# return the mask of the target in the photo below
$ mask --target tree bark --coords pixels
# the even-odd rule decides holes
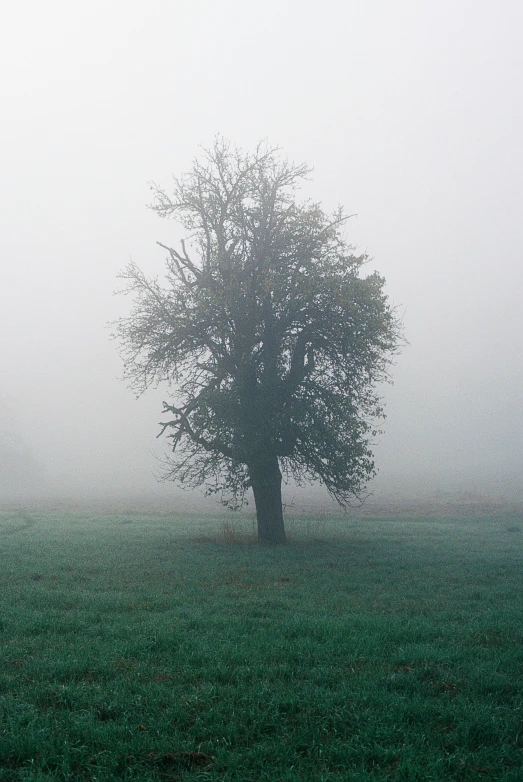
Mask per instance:
[[[253,491],[257,515],[258,535],[259,542],[267,544],[279,544],[286,543],[286,536],[284,527],[281,489],[282,477],[277,458],[275,455],[271,460],[249,468],[250,479]]]

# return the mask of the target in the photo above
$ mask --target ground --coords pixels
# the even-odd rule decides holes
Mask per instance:
[[[386,517],[288,516],[289,545],[270,550],[252,543],[252,517],[56,511],[12,508],[0,514],[0,780],[132,779],[301,780],[521,780],[523,773],[523,516],[516,510],[441,516],[391,515]]]

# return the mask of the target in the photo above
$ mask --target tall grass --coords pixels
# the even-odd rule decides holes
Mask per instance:
[[[523,780],[523,517],[516,515],[433,518],[343,519],[321,516],[289,519],[291,544],[270,550],[253,544],[252,520],[131,514],[4,513],[0,517],[0,780],[213,780]]]

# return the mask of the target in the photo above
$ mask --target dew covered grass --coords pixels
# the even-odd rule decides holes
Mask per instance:
[[[15,511],[0,512],[0,780],[226,780],[286,782],[292,780],[522,780],[523,774],[523,517],[518,513],[474,516],[368,518],[290,517],[288,546],[264,549],[251,541],[252,519],[155,514]]]

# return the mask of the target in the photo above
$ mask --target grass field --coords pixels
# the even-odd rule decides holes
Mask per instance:
[[[67,513],[5,511],[0,516],[0,780],[226,780],[286,782],[292,780],[523,780],[523,516],[511,514],[433,518],[290,518],[290,545],[272,549],[248,543],[253,521],[223,522],[227,517]]]

